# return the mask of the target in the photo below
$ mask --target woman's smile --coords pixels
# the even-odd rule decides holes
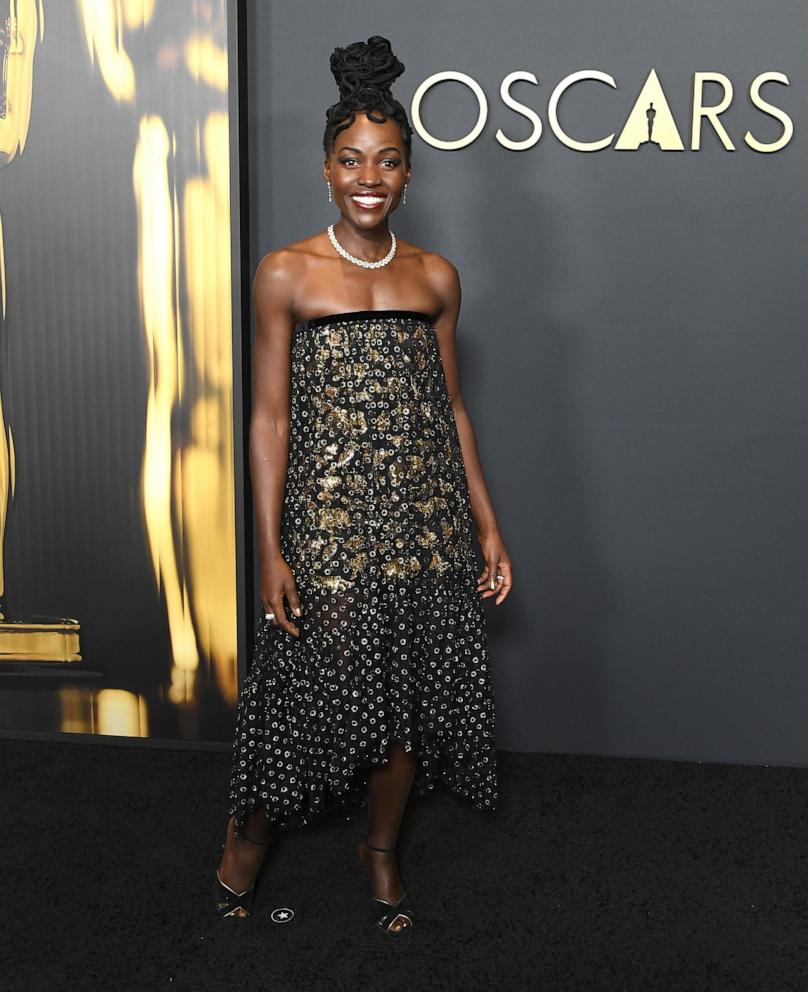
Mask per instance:
[[[375,210],[379,209],[383,206],[387,199],[386,195],[374,193],[356,193],[349,196],[357,206],[364,210]]]

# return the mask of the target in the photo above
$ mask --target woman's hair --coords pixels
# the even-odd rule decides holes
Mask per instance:
[[[393,54],[389,40],[381,36],[372,36],[365,42],[355,42],[344,48],[336,47],[331,56],[330,65],[340,93],[340,100],[328,108],[323,143],[326,158],[330,155],[339,132],[355,123],[356,111],[365,112],[373,122],[384,123],[389,116],[398,123],[401,129],[405,149],[406,165],[410,164],[412,130],[404,108],[392,95],[390,86],[404,71],[405,67]]]

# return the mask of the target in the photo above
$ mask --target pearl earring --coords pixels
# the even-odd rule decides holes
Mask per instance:
[[[404,185],[402,199],[402,204],[406,204],[406,193],[408,184],[406,182]]]
[[[328,191],[328,198],[329,202],[332,202],[332,189],[330,181],[327,181]]]

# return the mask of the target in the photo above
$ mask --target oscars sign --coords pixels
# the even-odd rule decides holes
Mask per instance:
[[[615,133],[586,141],[569,134],[559,121],[559,106],[565,93],[575,85],[590,82],[604,83],[614,89],[619,87],[610,74],[597,70],[582,70],[571,74],[559,82],[551,92],[547,110],[548,123],[555,138],[568,148],[582,152],[598,151],[611,147],[620,151],[633,151],[648,148],[664,151],[684,151],[685,144],[656,71],[651,69],[615,142]],[[456,150],[471,144],[484,130],[488,117],[488,102],[484,91],[476,80],[464,73],[448,70],[431,75],[420,84],[413,97],[411,111],[413,127],[423,140],[434,147],[445,150]],[[473,92],[478,104],[477,121],[467,135],[454,140],[443,140],[428,132],[421,118],[421,102],[432,88],[446,81],[459,82]],[[726,151],[735,151],[736,147],[720,118],[733,102],[732,81],[723,73],[703,71],[693,75],[689,150],[699,151],[704,127],[710,126]],[[773,142],[762,142],[748,129],[743,135],[743,142],[753,151],[769,153],[779,151],[789,143],[793,134],[793,121],[783,110],[764,99],[760,92],[765,83],[772,82],[789,85],[787,75],[776,71],[767,71],[756,76],[749,85],[749,100],[756,109],[780,122],[783,131]],[[532,72],[518,70],[508,74],[500,85],[500,98],[505,105],[531,122],[533,132],[524,140],[513,140],[501,129],[496,130],[495,139],[501,146],[513,151],[524,151],[539,143],[544,123],[532,108],[516,100],[510,92],[513,83],[522,80],[538,87],[539,81]],[[712,105],[705,105],[704,86],[710,82],[717,84],[723,92],[720,100]]]

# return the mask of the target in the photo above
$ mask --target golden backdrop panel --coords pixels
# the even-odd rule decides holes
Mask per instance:
[[[226,0],[70,0],[18,0],[0,26],[0,56],[3,62],[0,128],[0,734],[79,734],[227,743],[238,688],[240,474],[241,458],[233,439],[241,436],[233,369],[240,363],[233,310],[238,213],[232,172],[235,38]]]

